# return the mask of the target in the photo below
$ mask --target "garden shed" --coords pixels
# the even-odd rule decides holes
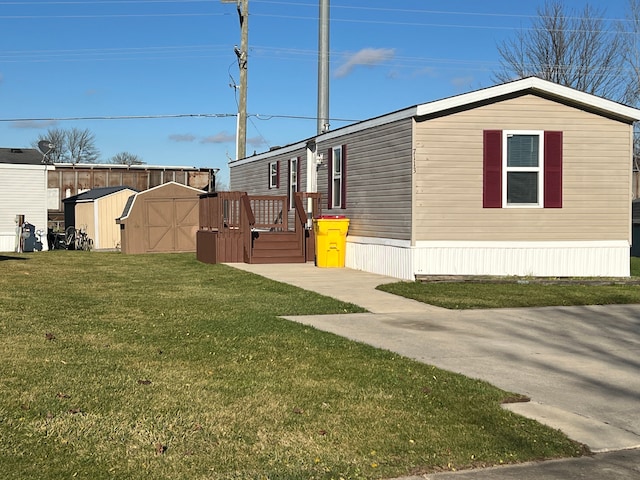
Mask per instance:
[[[116,219],[122,211],[129,197],[138,191],[125,186],[95,188],[63,200],[64,207],[65,229],[72,226],[78,229],[85,229],[89,238],[93,240],[93,248],[98,249],[113,249],[119,247],[121,242],[119,227],[116,223]]]
[[[169,182],[162,185],[137,193],[129,198],[117,222],[120,228],[121,238],[121,252],[129,254],[171,252],[196,252],[196,235],[199,225],[199,197],[205,191],[173,182]]]

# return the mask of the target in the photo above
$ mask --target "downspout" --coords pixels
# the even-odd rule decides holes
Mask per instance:
[[[315,139],[312,139],[307,142],[306,147],[306,186],[305,191],[309,193],[317,193],[317,180],[318,172],[317,145]],[[311,198],[307,198],[307,203],[306,207],[307,213],[307,227],[312,229],[313,199]]]

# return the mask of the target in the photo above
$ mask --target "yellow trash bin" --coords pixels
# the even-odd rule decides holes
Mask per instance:
[[[337,215],[325,215],[314,219],[314,224],[316,255],[316,266],[325,268],[340,267],[345,267],[346,238],[349,224],[349,219],[343,216]]]

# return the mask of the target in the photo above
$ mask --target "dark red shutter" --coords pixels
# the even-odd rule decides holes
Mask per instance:
[[[301,157],[299,156],[296,163],[297,167],[296,174],[297,181],[296,192],[298,192],[302,191],[300,183],[301,181]]]
[[[559,131],[545,131],[544,136],[544,208],[562,208],[562,176],[563,136],[563,132]]]
[[[332,149],[330,147],[327,154],[327,166],[328,188],[327,192],[328,204],[328,208],[331,209],[333,205],[332,206],[333,198],[332,194],[333,188],[332,184],[333,168],[333,160]]]
[[[291,195],[292,194],[291,190],[291,178],[292,162],[290,158],[288,161],[288,175],[287,202],[287,208],[289,211],[292,202],[290,201],[292,200]]]
[[[276,188],[280,189],[280,162],[279,159],[276,163]]]
[[[484,130],[483,153],[483,208],[502,208],[502,130]]]
[[[342,180],[341,187],[342,185],[341,194],[341,208],[346,210],[347,180],[347,145],[342,145],[342,150],[341,154],[342,162],[341,176]]]

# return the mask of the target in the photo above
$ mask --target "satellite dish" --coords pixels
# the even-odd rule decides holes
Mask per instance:
[[[42,163],[48,163],[47,161],[47,157],[49,153],[55,149],[55,145],[49,141],[47,140],[42,140],[37,143],[39,151],[43,154],[43,158]]]

